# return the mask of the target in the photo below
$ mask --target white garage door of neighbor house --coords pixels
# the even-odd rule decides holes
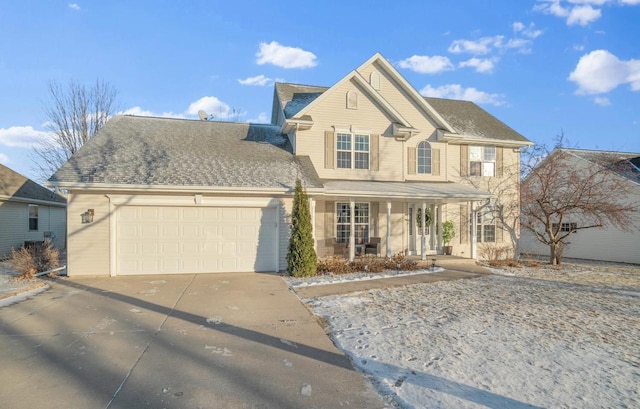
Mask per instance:
[[[192,207],[123,206],[118,210],[117,225],[117,274],[124,275],[225,272],[275,271],[277,254],[276,225],[276,208]]]

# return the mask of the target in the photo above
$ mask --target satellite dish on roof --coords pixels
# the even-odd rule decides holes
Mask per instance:
[[[199,116],[201,120],[206,121],[208,120],[208,114],[203,110],[199,110],[198,112],[198,116]]]

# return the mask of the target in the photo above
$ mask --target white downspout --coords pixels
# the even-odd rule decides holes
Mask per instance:
[[[350,203],[349,201],[350,209],[350,225],[349,248],[349,260],[350,262],[354,261],[355,255],[355,203],[353,199],[354,198],[350,198]]]
[[[387,199],[386,203],[387,213],[387,225],[386,246],[386,256],[390,258],[391,256],[391,210],[392,204],[390,199]]]
[[[116,228],[116,207],[113,203],[112,198],[109,194],[105,196],[109,199],[109,249],[110,256],[109,258],[110,262],[109,271],[111,277],[116,276],[117,272],[116,266],[117,264],[117,256],[116,251],[117,251]]]

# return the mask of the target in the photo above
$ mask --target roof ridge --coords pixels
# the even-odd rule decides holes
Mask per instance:
[[[322,88],[331,88],[328,86],[322,86],[318,85],[304,84],[288,82],[280,82],[276,81],[274,84],[290,85],[299,86],[313,87]]]

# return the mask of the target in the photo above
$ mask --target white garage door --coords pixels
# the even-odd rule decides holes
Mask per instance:
[[[275,271],[277,254],[276,243],[276,212],[274,208],[201,207],[197,208],[140,206],[124,206],[118,209],[117,228],[117,245],[118,275],[228,272]]]

